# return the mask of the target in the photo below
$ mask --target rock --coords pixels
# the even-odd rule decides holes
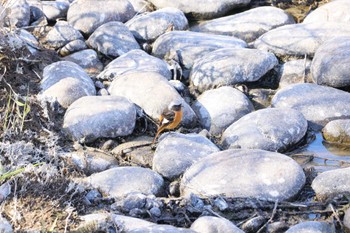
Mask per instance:
[[[335,87],[350,87],[350,76],[349,72],[350,66],[350,36],[346,37],[336,37],[332,39],[327,41],[318,48],[312,61],[311,70],[312,75],[313,79],[317,84],[321,85],[325,85]],[[349,8],[350,10],[350,3]]]
[[[66,18],[68,9],[69,8],[69,4],[68,2],[60,1],[42,1],[42,9],[48,21],[54,21],[61,18]]]
[[[70,42],[76,40],[84,40],[82,34],[65,21],[58,21],[55,25],[48,33],[43,39],[43,43],[48,47],[54,49],[58,49],[64,46]]]
[[[219,148],[208,139],[202,136],[194,134],[169,133],[160,141],[154,154],[153,163],[153,170],[157,172],[166,178],[171,179],[178,177],[194,163],[212,153],[219,151]]]
[[[103,65],[95,51],[91,49],[87,49],[72,54],[67,56],[63,58],[64,60],[73,62],[77,64],[84,69],[87,74],[92,77],[95,76],[103,70]]]
[[[223,49],[219,49],[206,54],[194,62],[190,75],[191,85],[200,92],[217,87],[226,85],[232,85],[240,83],[257,81],[270,70],[278,64],[277,58],[271,53],[261,51],[254,49],[236,48],[225,48]]]
[[[76,100],[84,96],[96,94],[95,86],[91,79],[81,67],[76,64],[72,62],[66,61],[59,61],[45,67],[43,71],[43,78],[40,85],[41,89],[40,95],[45,99],[58,101],[58,102],[62,107],[66,108],[70,105]]]
[[[350,2],[346,0],[339,0],[335,1],[332,1],[317,8],[309,14],[307,15],[303,21],[303,23],[322,22],[339,22],[350,23]]]
[[[299,233],[303,232],[312,233],[335,233],[335,229],[333,224],[328,224],[330,223],[324,222],[309,221],[307,222],[303,222],[293,226],[286,231],[286,233]]]
[[[190,1],[180,0],[169,1],[165,0],[151,0],[149,1],[158,8],[173,7],[179,9],[192,18],[199,19],[207,19],[216,18],[224,15],[233,9],[248,5],[250,2],[250,0],[221,0],[217,1],[205,0],[194,0]]]
[[[144,208],[146,204],[146,200],[147,196],[144,194],[137,192],[132,192],[121,198],[117,201],[118,205],[121,206],[123,211],[129,211],[136,208],[140,209]]]
[[[328,142],[333,143],[346,144],[350,145],[350,120],[348,119],[343,119],[341,120],[337,120],[331,121],[325,125],[325,126],[322,130],[323,138]]]
[[[142,14],[134,17],[129,21],[125,24],[137,40],[142,41],[152,42],[160,36],[169,30],[176,30],[183,31],[188,28],[188,23],[187,19],[183,13],[183,12],[175,8],[166,8],[148,13]]]
[[[350,98],[350,94],[346,92],[330,87],[321,86],[314,84],[294,84],[278,91],[272,99],[272,107],[283,108],[292,108],[301,112],[308,121],[309,127],[314,130],[321,130],[329,121],[337,119],[345,119],[350,117],[350,108],[349,104]]]
[[[231,149],[209,155],[193,165],[185,172],[181,181],[181,192],[182,196],[189,197],[192,193],[204,196],[211,196],[222,195],[229,198],[242,197],[262,198],[272,200],[285,200],[291,198],[296,195],[303,186],[305,182],[305,176],[301,167],[292,159],[282,154],[260,150],[255,150],[243,149],[241,150]]]
[[[100,152],[96,151],[77,151],[75,152],[71,152],[63,154],[62,157],[67,160],[72,164],[76,166],[79,170],[84,171],[86,175],[87,174],[89,175],[94,173],[101,172],[110,168],[118,166],[118,162],[114,156],[108,155],[105,153]]]
[[[15,0],[17,1],[12,1],[8,3],[2,2],[2,5],[3,3],[6,10],[2,12],[7,14],[5,18],[5,26],[10,27],[15,27],[19,28],[28,26],[30,22],[30,6],[27,2],[26,0]]]
[[[107,56],[117,57],[130,51],[134,49],[140,49],[139,45],[136,41],[132,34],[124,24],[120,22],[113,21],[102,25],[95,30],[91,35],[86,42],[88,46]]]
[[[253,41],[266,32],[274,28],[285,25],[295,23],[294,19],[287,13],[280,9],[276,7],[270,6],[265,6],[263,7],[259,7],[245,11],[244,12],[207,21],[198,24],[198,25],[191,28],[191,31],[203,32],[213,34],[233,36],[240,39],[244,40],[248,43]]]
[[[269,233],[279,233],[286,232],[287,229],[288,231],[289,226],[286,222],[282,221],[277,221],[279,222],[274,222],[267,225],[266,230]]]
[[[40,0],[27,0],[28,5],[29,3],[30,9],[30,20],[32,23],[32,25],[39,21],[46,19],[46,18],[42,10],[43,6],[42,5],[42,1]]]
[[[135,11],[135,12],[140,13],[149,12],[153,10],[153,7],[151,3],[146,0],[130,0],[128,1],[132,4]]]
[[[62,56],[66,56],[75,52],[81,51],[82,50],[87,49],[87,45],[86,45],[85,41],[81,40],[74,40],[63,46],[60,50],[59,48],[58,53]]]
[[[202,216],[204,217],[200,217],[193,222],[191,226],[191,229],[197,232],[204,233],[217,233],[221,232],[230,233],[245,233],[228,220],[224,218],[221,218],[209,216]]]
[[[157,121],[164,110],[167,109],[169,104],[173,101],[178,100],[182,102],[183,106],[183,111],[182,124],[185,126],[193,127],[196,121],[196,115],[190,107],[169,83],[165,77],[157,73],[151,72],[144,72],[142,73],[135,73],[125,74],[114,80],[111,84],[108,90],[111,95],[117,95],[126,97],[139,106],[145,111],[145,113]]]
[[[259,88],[255,89],[250,89],[248,93],[249,98],[253,104],[256,110],[270,107],[272,97],[275,95],[276,91],[271,89],[262,88]]]
[[[301,113],[293,109],[280,109],[269,108],[258,110],[244,116],[227,128],[222,135],[221,142],[225,148],[263,149],[269,151],[277,151],[282,152],[288,150],[299,142],[304,136],[307,130],[308,125],[306,120]]]
[[[348,193],[350,188],[350,168],[339,168],[337,169],[323,172],[317,175],[317,177],[313,180],[312,185],[312,187],[316,194],[316,197],[320,200],[324,200],[328,198],[333,197],[339,194]]]
[[[260,215],[257,216],[252,218],[251,218],[244,223],[243,223],[241,227],[244,231],[245,232],[258,232],[265,223],[267,223],[268,220],[264,217]],[[267,231],[265,232],[272,233],[268,231]]]
[[[343,223],[347,231],[344,231],[348,233],[349,231],[350,233],[350,208],[349,208],[345,211],[344,220],[343,218]]]
[[[7,219],[6,219],[2,216],[0,214],[0,232],[5,233],[12,233],[13,231],[12,226]]]
[[[211,90],[205,91],[202,95],[201,94],[193,104],[192,107],[198,117],[201,124],[205,129],[209,130],[210,133],[214,135],[219,135],[229,126],[243,116],[253,111],[254,111],[254,107],[248,98],[241,92],[234,88],[230,87],[221,87]]]
[[[67,20],[72,26],[86,35],[90,35],[92,33],[100,26],[108,22],[112,21],[116,21],[125,22],[133,17],[135,14],[134,8],[128,0],[101,0],[97,1],[93,0],[76,0],[71,4],[67,13]]]
[[[18,29],[15,33],[24,43],[27,48],[31,53],[35,55],[40,49],[40,46],[38,40],[29,32],[23,29]]]
[[[107,137],[111,137],[112,138],[129,135],[133,132],[135,126],[136,116],[136,109],[133,103],[121,96],[87,96],[81,98],[73,103],[67,110],[64,117],[63,127],[74,140],[78,140],[82,142],[91,142],[98,138]]]
[[[93,174],[90,176],[82,179],[81,181],[84,186],[92,187],[100,190],[105,196],[117,198],[121,198],[130,193],[135,192],[139,192],[145,194],[151,194],[158,195],[162,191],[162,187],[164,182],[162,177],[158,174],[147,168],[135,167],[119,167],[115,168],[112,168],[102,172]]]
[[[172,31],[166,33],[162,35],[154,42],[153,47],[152,54],[163,59],[173,59],[178,62],[182,65],[187,69],[191,68],[195,60],[200,57],[205,55],[210,52],[222,48],[240,48],[248,46],[244,41],[230,36],[213,35],[202,33],[197,32],[181,31]]]
[[[160,59],[152,56],[141,50],[137,49],[138,50],[132,50],[126,53],[115,59],[107,65],[103,71],[97,77],[98,79],[105,80],[109,80],[111,81],[117,77],[121,75],[129,73],[141,72],[155,72],[161,74],[169,80],[171,79],[172,75],[168,67],[167,63]]]
[[[254,47],[263,50],[271,52],[280,57],[291,56],[304,57],[305,55],[313,57],[314,54],[320,45],[331,38],[342,36],[350,36],[350,29],[349,24],[344,23],[326,22],[322,22],[321,23],[295,24],[282,26],[267,32],[257,39],[254,43]]]
[[[11,193],[11,186],[9,182],[9,181],[6,182],[0,185],[0,203],[2,203]],[[4,171],[1,171],[1,175],[5,174],[4,173]]]
[[[310,82],[312,82],[311,80],[311,76],[310,71],[311,61],[308,59],[298,59],[300,60],[295,60],[289,61],[283,64],[280,70],[280,77],[279,88],[281,89],[291,84]]]
[[[151,226],[138,228],[130,231],[127,233],[199,233],[188,229],[182,228],[177,228],[170,225],[166,225],[161,224],[157,225],[153,225]]]

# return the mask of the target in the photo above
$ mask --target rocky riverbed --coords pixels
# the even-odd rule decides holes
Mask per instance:
[[[8,0],[2,2],[0,21],[1,26],[0,47],[0,136],[0,199],[1,205],[0,232],[196,232],[201,233],[228,232],[344,232],[350,229],[349,195],[350,191],[350,171],[348,160],[337,160],[337,166],[321,171],[310,165],[317,155],[301,153],[320,133],[325,143],[343,150],[350,157],[350,93],[350,0],[310,1],[219,0],[215,1],[151,0],[61,0],[51,1],[29,0]],[[152,143],[162,114],[173,103],[181,103],[183,115],[180,125],[171,131],[162,132],[156,143]]]

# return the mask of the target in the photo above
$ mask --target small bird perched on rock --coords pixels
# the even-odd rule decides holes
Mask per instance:
[[[181,101],[174,101],[169,104],[168,109],[167,109],[161,114],[160,119],[159,118],[160,122],[157,132],[153,141],[152,144],[154,144],[159,134],[165,130],[169,130],[174,129],[179,125],[182,119],[183,112],[182,111],[182,106]]]

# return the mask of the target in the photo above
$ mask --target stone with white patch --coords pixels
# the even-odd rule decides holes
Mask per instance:
[[[335,228],[333,224],[325,222],[308,221],[306,222],[302,222],[293,226],[288,229],[285,233],[299,233],[303,232],[308,233],[335,233]]]
[[[80,31],[85,35],[89,35],[95,31],[98,27],[108,22],[113,21],[125,22],[133,17],[135,14],[134,8],[128,0],[101,0],[97,1],[93,0],[76,0],[71,4],[67,13],[67,21],[75,28]]]
[[[119,96],[86,96],[79,99],[72,104],[70,106],[67,110],[64,117],[63,128],[73,139],[85,142],[90,142],[100,138],[112,138],[130,135],[134,130],[136,118],[136,109],[133,103],[132,103],[126,98]]]
[[[142,14],[134,17],[129,21],[125,24],[129,29],[137,40],[142,41],[152,42],[160,36],[169,30],[176,30],[183,31],[188,28],[188,23],[187,19],[183,13],[183,12],[175,8],[165,8],[149,13]]]
[[[311,61],[308,59],[299,59],[297,60],[292,60],[284,63],[281,67],[279,75],[280,77],[279,87],[280,89],[292,84],[310,82],[312,82],[311,77],[310,71]]]
[[[114,21],[110,22],[104,24],[95,30],[91,35],[86,42],[88,46],[107,56],[117,57],[130,51],[136,49],[140,49],[139,45],[132,34],[129,30],[123,23]]]
[[[196,59],[207,54],[208,53],[221,48],[240,48],[247,47],[247,44],[243,41],[234,37],[229,36],[215,35],[208,34],[196,32],[184,31],[172,31],[166,33],[162,35],[155,41],[153,45],[152,54],[163,59],[172,59],[178,62],[182,65],[187,69],[191,68],[195,60]]]
[[[42,10],[46,17],[48,21],[54,21],[58,19],[61,19],[66,18],[68,9],[69,9],[69,3],[64,1],[42,1]]]
[[[96,95],[96,90],[93,82],[84,70],[78,65],[72,62],[68,61],[59,61],[51,64],[45,67],[43,71],[43,78],[40,85],[41,91],[39,94],[41,97],[50,101],[57,101],[62,107],[66,108],[72,104],[75,101],[83,96]]]
[[[172,75],[170,71],[166,62],[158,58],[152,56],[141,50],[138,49],[130,51],[111,61],[97,77],[98,79],[103,80],[109,80],[111,81],[121,75],[129,73],[155,72],[161,74],[169,80],[171,79]]]
[[[5,10],[1,11],[5,18],[5,26],[17,27],[18,28],[25,27],[29,25],[30,21],[30,6],[26,0],[16,0],[14,1],[6,2],[2,2],[2,5],[6,8],[6,12]],[[10,13],[6,13],[7,10]]]
[[[255,110],[248,97],[238,90],[234,88],[230,87],[221,87],[216,89],[206,91],[198,97],[196,101],[193,103],[192,108],[195,112],[198,117],[201,124],[205,129],[209,130],[210,133],[214,135],[220,135],[226,128],[239,119],[243,116]]]
[[[248,43],[253,41],[266,32],[274,28],[285,25],[295,23],[294,19],[286,12],[276,7],[270,6],[264,6],[255,8],[232,15],[227,16],[203,22],[191,28],[191,31],[203,32],[213,34],[234,36],[247,42]]]
[[[203,136],[191,134],[170,133],[161,138],[153,157],[153,169],[164,177],[169,179],[173,179],[180,176],[187,169],[193,164],[212,153],[219,151],[219,148],[208,139]]]
[[[323,172],[317,175],[317,177],[313,180],[312,185],[311,185],[316,194],[316,197],[321,200],[326,200],[327,198],[331,198],[339,194],[348,194],[350,189],[350,168],[340,168],[336,169]]]
[[[105,171],[93,174],[90,176],[79,180],[79,182],[86,187],[91,187],[97,189],[101,192],[107,197],[114,198],[121,198],[132,192],[137,192],[142,193],[147,195],[149,194],[158,195],[162,192],[164,181],[160,175],[153,171],[147,168],[137,167],[115,167],[117,168],[112,168]]]
[[[194,62],[190,75],[190,82],[193,87],[200,92],[220,86],[225,86],[248,82],[253,82],[258,80],[270,70],[278,64],[277,58],[271,53],[255,49],[237,48],[225,48],[223,49],[219,49],[206,54]]]
[[[330,121],[337,119],[345,119],[350,117],[350,105],[348,104],[350,101],[350,93],[336,89],[331,87],[327,87],[314,84],[304,83],[306,84],[292,84],[278,91],[272,99],[272,107],[283,108],[291,108],[300,111],[308,121],[309,127],[314,130],[320,130]]]
[[[197,219],[192,223],[191,228],[193,230],[197,232],[204,233],[218,233],[222,232],[229,233],[244,233],[244,232],[227,219],[223,218],[216,217],[210,216],[202,216]]]
[[[349,72],[350,68],[350,35],[345,37],[336,37],[332,39],[327,41],[318,48],[312,61],[311,68],[312,77],[315,83],[320,85],[324,85],[338,88],[350,86],[350,76]]]
[[[157,121],[164,110],[166,110],[171,102],[178,101],[182,103],[183,115],[181,124],[188,127],[193,127],[196,121],[196,115],[188,104],[184,100],[164,76],[154,72],[139,72],[137,73],[130,73],[122,75],[113,81],[112,82],[108,90],[111,95],[123,96],[129,99],[134,103],[141,107],[145,112],[148,115]]]
[[[331,1],[319,7],[318,7],[309,14],[307,15],[303,21],[303,23],[324,22],[339,22],[350,23],[350,1],[346,0],[338,0],[336,1]]]
[[[308,125],[306,120],[301,113],[293,109],[280,109],[268,108],[266,109],[262,109],[251,113],[244,116],[227,128],[224,132],[221,139],[222,144],[226,148],[261,149],[271,151],[285,151],[289,149],[299,142],[304,136],[307,130]]]
[[[251,0],[215,0],[217,1],[209,0],[193,0],[189,1],[185,0],[174,0],[170,1],[166,0],[151,0],[149,1],[159,9],[167,7],[173,7],[179,9],[192,18],[201,19],[209,19],[219,17],[224,15],[233,9],[238,8],[245,6],[249,4]]]
[[[303,186],[305,182],[305,176],[301,167],[291,158],[282,154],[260,150],[244,149],[240,150],[236,149],[231,149],[209,155],[193,165],[185,172],[182,179],[180,188],[182,196],[189,197],[191,193],[203,196],[213,196],[222,195],[229,198],[242,197],[262,198],[272,200],[284,200],[289,199],[296,195]]]
[[[328,40],[334,37],[345,36],[350,36],[350,28],[348,23],[324,22],[317,22],[315,23],[286,25],[270,30],[257,39],[254,43],[254,47],[258,49],[271,52],[280,57],[290,56],[303,57],[306,55],[313,56],[319,46]]]
[[[337,120],[331,121],[330,122],[326,124],[324,128],[322,130],[323,137],[327,142],[334,143],[345,144],[350,145],[350,119],[341,119]]]

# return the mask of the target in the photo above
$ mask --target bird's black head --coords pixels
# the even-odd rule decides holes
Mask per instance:
[[[168,110],[175,111],[180,111],[182,107],[182,105],[181,101],[175,101],[171,102],[171,103],[168,108],[170,109]]]

